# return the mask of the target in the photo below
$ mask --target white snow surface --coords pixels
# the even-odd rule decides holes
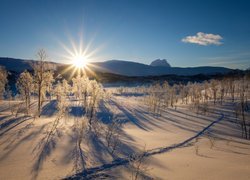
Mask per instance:
[[[103,138],[95,138],[92,134],[85,135],[81,144],[81,150],[77,145],[80,135],[80,124],[85,121],[84,114],[81,110],[81,105],[78,101],[70,100],[68,102],[69,113],[60,119],[59,123],[54,130],[53,127],[57,115],[56,104],[54,100],[46,102],[43,108],[42,115],[39,119],[19,113],[15,116],[10,114],[9,104],[14,104],[18,105],[20,101],[0,101],[0,179],[61,179],[79,173],[90,172],[87,170],[105,166],[105,164],[110,164],[120,158],[125,158],[144,149],[148,151],[157,148],[170,146],[182,142],[198,133],[210,124],[219,119],[223,113],[223,119],[209,128],[206,132],[183,146],[164,152],[148,156],[145,162],[147,169],[145,176],[156,179],[250,179],[250,142],[241,138],[241,134],[240,127],[234,121],[234,117],[230,103],[213,106],[213,112],[205,115],[197,114],[191,111],[188,105],[178,105],[177,109],[173,108],[169,108],[161,110],[161,115],[156,115],[150,112],[144,102],[143,95],[127,94],[116,94],[109,99],[102,103],[100,107],[97,111],[97,119],[104,126],[113,120],[118,119],[122,121],[123,125],[120,132],[121,143],[115,155],[111,153],[107,147]],[[131,179],[131,172],[128,165],[114,166],[103,170],[103,173],[110,175],[114,179]],[[32,112],[36,112],[36,100],[32,105]],[[110,88],[109,91],[116,91]],[[214,143],[212,148],[211,146],[212,141]]]

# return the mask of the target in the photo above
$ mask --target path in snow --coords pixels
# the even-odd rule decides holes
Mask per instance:
[[[132,155],[125,158],[119,158],[109,163],[99,166],[86,169],[83,171],[74,175],[64,178],[67,179],[78,179],[82,177],[84,178],[85,177],[91,178],[91,175],[95,175],[97,173],[114,168],[119,167],[117,166],[125,165],[132,161],[134,161],[137,159],[134,159]],[[142,154],[146,157],[148,157],[157,154],[159,154],[171,151],[171,150],[182,147],[186,145],[203,134],[206,131],[210,128],[217,123],[218,123],[224,118],[224,114],[221,114],[221,117],[212,122],[207,126],[193,136],[179,143],[171,145],[171,146],[155,148],[147,151]]]

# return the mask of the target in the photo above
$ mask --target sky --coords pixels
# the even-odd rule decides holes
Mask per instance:
[[[86,53],[90,61],[102,61],[115,59],[132,61],[147,64],[156,59],[167,59],[172,66],[178,67],[209,66],[222,66],[232,68],[246,69],[250,67],[250,1],[246,0],[171,0],[60,0],[0,0],[0,56],[27,59],[35,59],[37,51],[42,48],[46,50],[49,56],[49,60],[63,63],[67,62],[73,54],[79,53],[80,49]]]

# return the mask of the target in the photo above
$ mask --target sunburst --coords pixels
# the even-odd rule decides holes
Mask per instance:
[[[77,74],[86,74],[86,72],[90,73],[93,75],[95,75],[95,73],[91,70],[94,65],[90,63],[93,62],[97,57],[97,52],[101,49],[99,48],[98,48],[91,50],[91,43],[86,43],[85,47],[84,45],[82,36],[80,36],[78,45],[74,40],[73,42],[73,38],[69,38],[71,48],[70,48],[66,45],[63,43],[59,42],[65,51],[65,54],[61,55],[67,62],[67,63],[71,65],[63,71],[63,73],[67,73],[70,72],[70,78],[71,78]]]
[[[88,61],[86,57],[84,55],[78,54],[73,57],[72,58],[72,64],[77,68],[84,69],[86,67],[88,62],[86,61]]]

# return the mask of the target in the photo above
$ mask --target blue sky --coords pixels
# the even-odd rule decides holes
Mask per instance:
[[[33,0],[0,0],[0,56],[30,59],[34,59],[38,49],[45,48],[47,51],[51,60],[58,62],[66,62],[67,51],[62,47],[65,46],[73,51],[72,41],[78,47],[81,41],[84,47],[89,47],[87,52],[92,53],[90,59],[93,61],[100,61],[113,59],[128,60],[149,64],[152,60],[160,58],[167,59],[172,66],[179,66],[183,67],[192,66],[223,66],[244,69],[250,67],[250,1],[246,0],[209,0],[205,1],[183,0],[174,0],[170,1],[166,0],[78,0],[57,0]]]

